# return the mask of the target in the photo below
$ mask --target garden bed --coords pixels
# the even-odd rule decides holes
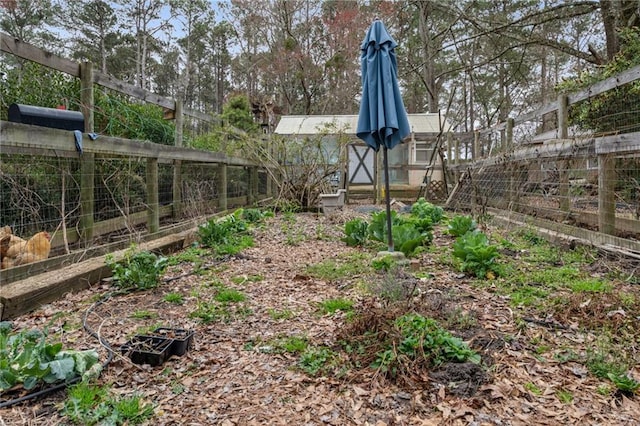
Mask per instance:
[[[154,405],[153,424],[251,425],[266,424],[371,424],[476,424],[499,425],[534,424],[634,424],[640,416],[639,396],[619,391],[611,380],[598,376],[594,365],[601,355],[601,368],[611,368],[609,355],[625,360],[629,375],[640,380],[637,326],[640,309],[640,293],[625,259],[603,259],[591,250],[554,250],[528,231],[503,230],[484,223],[483,228],[493,242],[501,242],[499,263],[507,268],[505,276],[481,280],[461,272],[451,254],[452,239],[442,225],[435,228],[433,244],[401,272],[383,274],[370,268],[377,248],[349,247],[341,241],[345,222],[355,217],[369,218],[369,214],[351,208],[327,217],[316,214],[279,214],[254,231],[254,246],[219,260],[205,250],[192,248],[173,255],[162,285],[154,289],[111,297],[93,309],[87,324],[116,349],[133,337],[163,327],[195,331],[197,337],[183,356],[168,356],[160,366],[137,365],[119,353],[98,380],[117,395],[141,394],[145,403]],[[468,344],[481,358],[481,364],[442,362],[435,366],[409,360],[399,363],[395,376],[378,368],[369,368],[367,332],[390,337],[396,330],[389,324],[410,310],[433,320]],[[107,351],[82,329],[83,315],[101,295],[111,292],[113,284],[104,282],[17,318],[13,323],[20,328],[46,328],[66,345],[77,349],[98,348],[103,360]],[[42,399],[0,410],[0,424],[68,424],[58,410],[66,395],[60,392]]]

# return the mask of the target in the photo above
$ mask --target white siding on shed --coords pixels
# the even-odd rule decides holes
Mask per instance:
[[[358,119],[358,115],[311,115],[309,116],[297,115],[291,116],[282,116],[274,132],[275,134],[288,135],[312,135],[324,133],[331,133],[330,129],[334,129],[348,134],[355,135],[357,126]],[[440,132],[439,119],[439,114],[431,113],[425,114],[408,114],[408,119],[412,132],[417,134],[426,133],[434,133],[436,134]],[[449,131],[450,126],[442,120],[445,127],[444,132]]]

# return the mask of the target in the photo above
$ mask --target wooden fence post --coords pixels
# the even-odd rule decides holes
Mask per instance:
[[[606,234],[615,235],[615,187],[616,181],[615,158],[605,154],[606,155],[598,155],[598,221],[599,231]]]
[[[513,137],[514,119],[509,117],[506,121],[505,138],[505,142],[504,151],[509,152],[513,149]]]
[[[94,204],[95,154],[91,153],[82,153],[80,156],[80,208],[79,231],[84,244],[88,245],[92,242],[94,233]],[[80,66],[81,94],[80,92],[81,109],[84,119],[84,132],[89,133],[94,132],[94,102],[93,79],[93,66],[91,62],[83,62]]]
[[[558,139],[568,139],[568,98],[566,94],[560,94],[558,97],[558,108],[557,112],[558,130]]]
[[[558,191],[559,201],[559,209],[562,211],[569,212],[571,207],[570,198],[570,176],[571,160],[558,161],[559,181]],[[568,99],[566,95],[562,94],[558,96],[558,108],[557,112],[558,130],[558,139],[568,139]]]
[[[248,180],[249,178],[248,187],[248,205],[252,206],[257,203],[258,187],[258,169],[254,166],[250,166],[248,172]]]
[[[173,198],[173,218],[180,218],[182,214],[182,160],[175,159],[173,165],[173,182],[172,186]],[[183,147],[183,104],[181,100],[177,99],[175,103],[175,147]]]
[[[147,205],[148,218],[147,221],[147,228],[150,233],[154,233],[159,231],[159,202],[158,187],[159,189],[158,180],[158,162],[157,158],[147,158],[146,175]]]
[[[476,160],[480,159],[481,155],[480,154],[480,132],[475,130],[474,134],[473,153],[472,157],[475,161]]]
[[[228,207],[228,201],[227,199],[228,195],[228,191],[227,184],[228,186],[227,173],[227,163],[219,163],[218,190],[218,207],[220,211],[225,211]]]

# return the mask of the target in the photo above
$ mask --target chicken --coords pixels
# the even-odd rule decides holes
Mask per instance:
[[[0,241],[0,245],[1,249],[4,253],[0,267],[3,269],[34,262],[48,258],[51,249],[50,234],[44,231],[36,234],[33,237],[26,241],[12,235],[5,235]]]
[[[9,248],[14,245],[26,241],[12,234],[12,230],[9,226],[5,226],[0,229],[0,264],[5,255]]]

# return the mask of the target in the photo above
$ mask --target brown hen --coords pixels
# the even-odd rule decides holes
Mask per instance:
[[[5,269],[42,260],[48,258],[51,247],[50,240],[51,238],[48,232],[44,231],[36,234],[27,241],[13,235],[4,235],[0,240],[0,254],[2,258],[0,265],[1,269]]]

